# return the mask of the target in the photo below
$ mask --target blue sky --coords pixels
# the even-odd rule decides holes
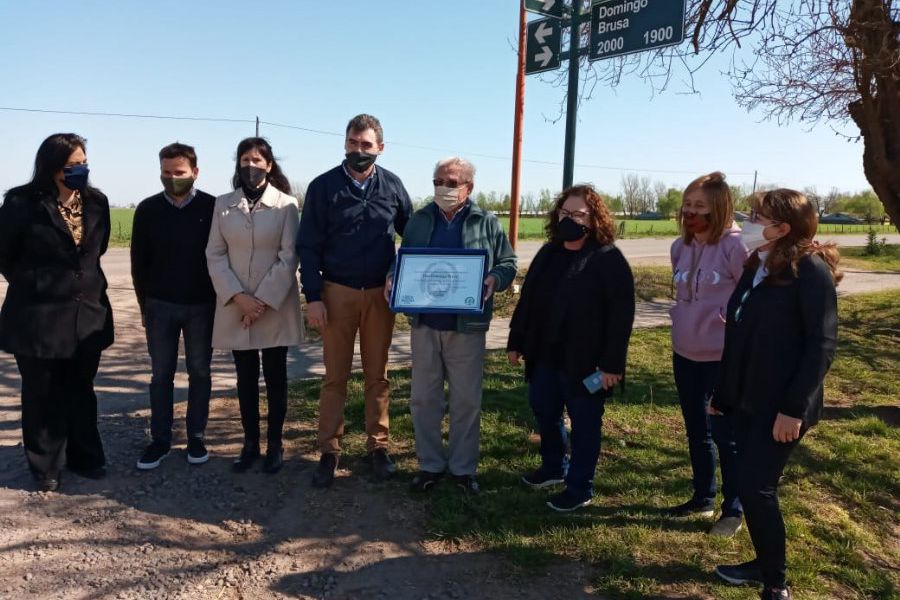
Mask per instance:
[[[451,153],[469,157],[477,166],[476,190],[505,192],[509,190],[516,58],[517,2],[513,0],[342,0],[338,2],[298,0],[244,2],[213,0],[139,2],[135,0],[67,2],[0,2],[0,22],[6,24],[0,42],[0,106],[60,110],[255,119],[341,134],[350,116],[366,111],[382,119],[387,147],[378,163],[400,175],[413,197],[429,195],[433,163]],[[622,174],[633,171],[680,188],[702,171],[723,170],[733,184],[750,184],[757,169],[760,182],[802,188],[859,190],[868,187],[861,166],[862,145],[849,143],[822,124],[809,133],[801,125],[779,126],[737,107],[714,61],[696,82],[702,94],[688,96],[679,82],[660,96],[635,77],[614,90],[601,87],[579,111],[576,163],[575,180],[591,182],[607,192],[617,193]],[[157,151],[175,139],[196,146],[200,160],[200,187],[216,195],[228,191],[237,141],[254,132],[252,123],[219,123],[27,113],[0,110],[0,191],[28,180],[39,141],[54,131],[74,131],[86,137],[93,182],[106,192],[114,206],[137,202],[159,190]],[[526,159],[557,164],[523,164],[522,192],[561,186],[564,119],[552,124],[544,117],[555,115],[563,92],[533,76],[527,79],[523,154]],[[304,184],[343,159],[342,137],[263,125],[260,132],[270,140],[290,180]]]

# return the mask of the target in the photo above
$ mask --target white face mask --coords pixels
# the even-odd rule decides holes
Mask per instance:
[[[771,241],[764,236],[764,232],[767,227],[758,223],[752,223],[748,221],[743,224],[741,232],[741,239],[745,246],[752,252],[765,245]]]
[[[433,198],[438,207],[445,212],[451,212],[461,204],[462,200],[459,199],[459,188],[443,186],[435,186],[434,196]]]

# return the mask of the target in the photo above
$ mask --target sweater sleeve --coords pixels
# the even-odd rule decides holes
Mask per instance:
[[[134,214],[132,226],[132,234],[130,248],[131,275],[134,289],[138,304],[142,314],[144,309],[146,275],[152,260],[152,250],[149,243],[151,238],[146,234],[145,227],[148,205],[142,202],[137,208]]]
[[[320,301],[323,287],[322,266],[322,256],[324,251],[327,223],[327,201],[324,182],[319,178],[311,183],[308,189],[303,208],[295,247],[299,260],[302,289],[308,302]]]
[[[17,205],[17,201],[8,194],[6,198],[0,205],[0,274],[9,281],[17,259],[21,229],[21,211]]]
[[[413,212],[412,204],[407,191],[400,180],[397,181],[398,191],[398,204],[394,220],[394,228],[398,235],[403,236],[407,225]]]
[[[293,287],[297,276],[298,259],[295,248],[295,243],[299,227],[299,215],[296,202],[293,198],[287,197],[291,200],[284,206],[283,227],[279,250],[275,261],[257,287],[254,296],[274,309],[278,309],[285,300]]]
[[[526,334],[529,325],[528,321],[529,307],[534,281],[540,272],[550,249],[550,244],[545,244],[538,251],[530,264],[523,283],[519,300],[516,305],[510,323],[510,331],[507,344],[507,351],[513,351],[524,353]]]
[[[216,292],[219,302],[223,305],[227,304],[236,295],[245,291],[241,283],[231,268],[228,253],[228,245],[221,231],[220,218],[221,211],[217,202],[213,215],[206,252],[207,263],[210,277]]]
[[[499,292],[505,290],[512,284],[517,272],[517,257],[511,246],[506,234],[495,217],[491,219],[493,254],[493,266],[489,274],[495,276],[498,282],[495,291]]]
[[[601,271],[604,282],[607,307],[604,347],[602,354],[602,364],[598,365],[603,372],[611,374],[625,374],[627,351],[635,314],[635,296],[633,275],[627,261],[618,249],[607,253]]]
[[[672,244],[670,248],[670,259],[671,267],[673,275],[674,275],[678,262],[680,259],[680,255],[684,245],[682,240],[679,236]]]
[[[784,414],[796,418],[803,418],[807,411],[817,399],[825,376],[834,357],[837,341],[837,305],[836,292],[832,276],[827,265],[818,257],[801,262],[797,283],[799,296],[801,325],[803,341],[800,359],[779,410]]]
[[[749,251],[742,241],[738,238],[735,243],[731,244],[729,250],[730,254],[727,256],[729,271],[735,281],[739,281],[742,276],[744,268],[744,264],[749,254]]]

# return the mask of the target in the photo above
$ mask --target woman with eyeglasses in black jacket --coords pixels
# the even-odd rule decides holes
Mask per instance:
[[[806,432],[820,420],[823,407],[823,381],[834,357],[837,335],[836,286],[842,276],[837,267],[839,255],[834,243],[822,245],[814,241],[818,222],[815,208],[801,192],[779,188],[753,196],[751,220],[743,225],[742,237],[751,254],[727,308],[725,343],[717,384],[710,403],[710,414],[727,414],[736,430],[739,495],[757,558],[739,565],[717,566],[716,573],[731,584],[763,583],[763,600],[789,600],[792,596],[786,584],[785,529],[778,501],[778,484],[788,459]]]

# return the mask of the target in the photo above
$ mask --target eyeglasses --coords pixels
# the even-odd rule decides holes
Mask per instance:
[[[433,185],[437,187],[443,187],[458,188],[469,183],[465,181],[459,182],[455,180],[446,180],[437,178],[433,180]]]
[[[755,210],[751,210],[748,221],[751,223],[758,223],[760,218],[765,219],[772,222],[766,227],[770,226],[779,225],[781,222],[774,220],[770,217],[761,214]]]
[[[565,218],[567,217],[575,219],[586,219],[590,216],[590,212],[583,210],[571,211],[564,209],[560,209],[559,214],[560,218]]]
[[[749,288],[742,294],[738,308],[736,309],[734,318],[736,323],[740,322],[745,304],[750,296],[753,288]]]

